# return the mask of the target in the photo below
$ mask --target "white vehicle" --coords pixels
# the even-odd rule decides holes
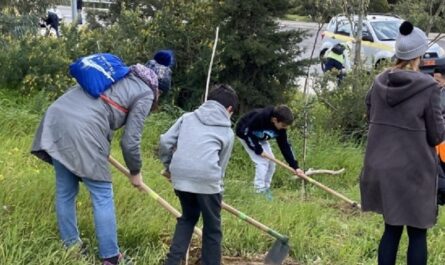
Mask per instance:
[[[396,16],[380,15],[374,15],[370,14],[363,18],[362,39],[362,45],[361,56],[364,61],[364,66],[369,69],[376,66],[385,60],[391,60],[395,52],[395,41],[399,31],[399,26],[404,20]],[[332,18],[327,26],[326,30],[322,34],[322,43],[319,56],[322,63],[322,69],[324,66],[323,59],[327,51],[331,49],[336,44],[340,42],[346,43],[354,50],[352,30],[356,30],[357,16],[353,18],[354,24],[353,28],[347,17],[341,15]],[[423,58],[439,58],[445,56],[445,50],[435,43],[430,46]],[[351,60],[351,56],[355,55],[353,50],[352,50],[348,59]]]

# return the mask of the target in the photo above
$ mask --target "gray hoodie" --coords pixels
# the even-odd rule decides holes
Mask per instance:
[[[161,135],[160,142],[160,159],[171,174],[171,178],[174,189],[187,192],[205,194],[214,194],[222,192],[223,178],[233,146],[234,138],[234,134],[231,128],[230,116],[224,106],[217,101],[209,100],[203,104],[194,112],[183,114],[165,134]]]

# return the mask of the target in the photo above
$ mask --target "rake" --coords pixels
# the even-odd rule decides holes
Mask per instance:
[[[329,193],[347,202],[353,206],[354,207],[358,207],[356,208],[361,209],[361,205],[358,203],[350,199],[336,191],[328,187],[305,175],[301,176],[299,175],[297,176],[315,185]],[[263,155],[262,156],[289,170],[289,171],[294,172],[294,169],[283,162],[275,158],[268,154],[263,153]]]
[[[165,200],[161,197],[158,194],[145,184],[143,183],[140,188],[145,192],[147,193],[164,208],[173,215],[177,218],[181,217],[181,213],[178,211]],[[125,175],[130,178],[132,176],[131,175],[128,169],[121,164],[115,159],[111,156],[109,156],[108,160],[114,167]],[[202,238],[202,230],[197,227],[194,228],[194,233],[201,238]],[[189,251],[187,251],[186,259],[185,263],[188,264],[188,255]]]

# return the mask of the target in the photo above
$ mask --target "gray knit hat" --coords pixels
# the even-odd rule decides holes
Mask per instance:
[[[399,29],[399,34],[397,37],[395,46],[396,54],[395,54],[398,59],[406,60],[410,60],[424,55],[428,48],[428,41],[426,35],[422,30],[418,28],[413,26],[410,22],[404,21],[401,25]]]

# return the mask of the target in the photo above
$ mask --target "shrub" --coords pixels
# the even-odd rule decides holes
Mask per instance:
[[[332,130],[339,131],[343,136],[350,137],[359,140],[365,136],[367,128],[366,119],[366,115],[365,98],[368,91],[378,70],[374,70],[370,72],[365,70],[353,69],[342,81],[339,85],[336,85],[336,77],[328,73],[319,79],[315,84],[318,98],[322,104],[326,107],[325,111],[318,113],[324,115],[317,117],[319,124],[324,130]]]
[[[63,43],[57,39],[51,38],[40,37],[32,35],[27,35],[27,37],[22,39],[7,39],[7,44],[1,47],[0,54],[1,63],[0,70],[3,74],[0,78],[0,83],[5,87],[12,89],[19,89],[25,95],[29,95],[42,90],[48,91],[51,96],[56,96],[61,94],[73,81],[67,74],[67,67],[70,61],[65,52],[65,47]]]

